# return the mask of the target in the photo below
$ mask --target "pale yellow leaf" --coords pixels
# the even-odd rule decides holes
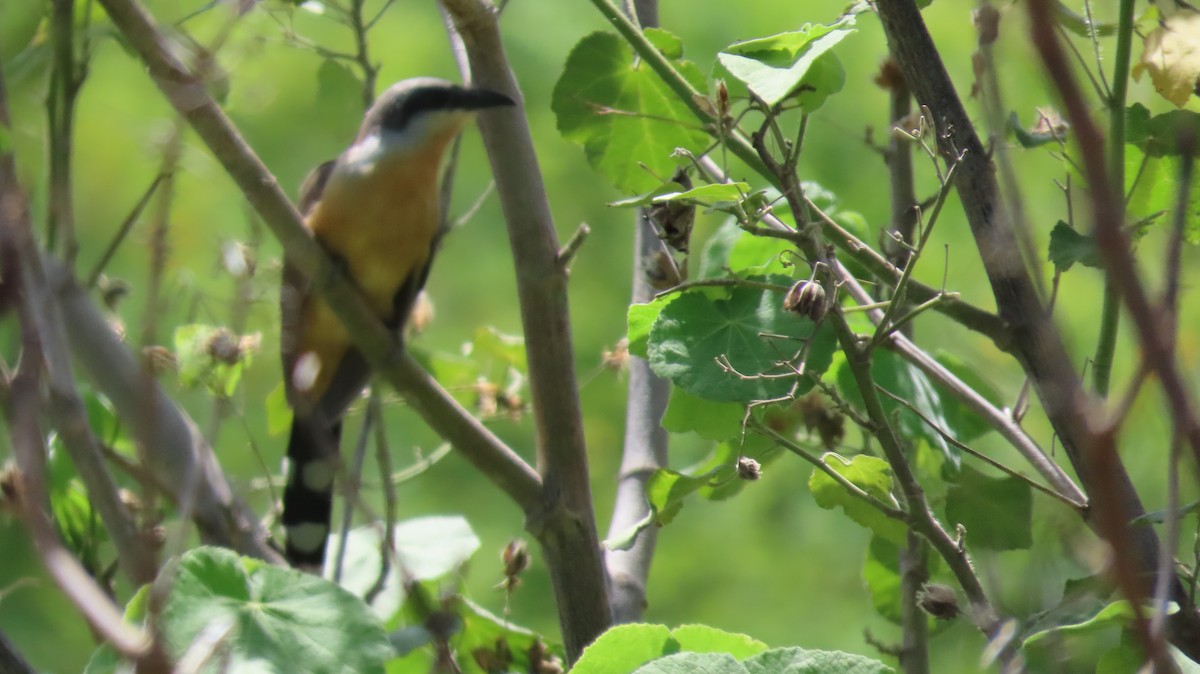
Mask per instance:
[[[1134,66],[1133,73],[1135,79],[1140,79],[1142,72],[1148,72],[1157,91],[1165,98],[1180,107],[1186,104],[1195,89],[1197,80],[1200,75],[1200,11],[1184,10],[1173,14],[1145,38],[1143,54],[1139,63]]]

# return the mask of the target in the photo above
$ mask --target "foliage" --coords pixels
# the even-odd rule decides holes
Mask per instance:
[[[1021,377],[992,366],[994,357],[932,315],[954,301],[988,305],[991,296],[958,256],[969,243],[962,222],[939,225],[936,241],[956,246],[946,274],[923,245],[939,218],[955,160],[936,149],[940,123],[927,108],[910,120],[871,119],[894,128],[882,153],[892,162],[901,144],[918,154],[918,227],[904,237],[891,227],[882,182],[863,167],[876,160],[853,138],[820,148],[838,128],[846,97],[865,97],[860,50],[879,37],[873,17],[860,5],[855,12],[800,17],[827,21],[780,33],[774,21],[755,38],[694,49],[690,31],[592,32],[571,45],[555,82],[539,77],[545,106],[527,109],[531,121],[556,128],[622,199],[600,198],[589,175],[573,199],[626,214],[670,205],[700,212],[689,249],[663,250],[676,274],[652,301],[627,306],[611,296],[612,256],[580,254],[588,294],[577,322],[625,314],[625,348],[671,387],[662,425],[678,450],[671,464],[645,468],[645,517],[604,541],[608,551],[627,551],[661,530],[660,555],[721,579],[730,572],[698,553],[757,555],[727,541],[761,528],[773,538],[794,509],[840,542],[826,550],[801,529],[805,547],[788,559],[785,544],[763,553],[786,582],[821,583],[848,567],[877,614],[829,628],[845,634],[873,622],[904,626],[914,618],[903,600],[902,556],[916,553],[928,578],[970,595],[970,574],[999,578],[1041,598],[1049,581],[1001,574],[1064,540],[1056,573],[1078,573],[1089,563],[1071,510],[1035,495],[1028,472],[980,404],[1007,416]],[[454,665],[469,673],[557,671],[566,653],[555,643],[547,604],[529,594],[550,595],[544,569],[504,574],[500,593],[466,567],[498,534],[478,535],[464,514],[370,523],[332,537],[326,580],[205,546],[179,550],[155,585],[167,589],[153,616],[172,659],[214,655],[204,671],[272,669],[404,673]],[[233,441],[219,443],[221,423],[233,414],[247,429],[238,446],[285,433],[290,417],[282,387],[255,356],[266,321],[253,308],[277,278],[252,265],[218,280],[234,288],[234,330],[204,304],[218,281],[174,270],[169,310],[108,306],[117,316],[172,325],[172,348],[141,344],[156,373],[196,406],[215,400],[205,433],[226,457]],[[497,234],[472,226],[480,247],[437,275],[455,294],[456,330],[410,339],[410,352],[465,406],[527,456],[534,444],[523,397],[539,357],[506,328],[515,318],[488,312],[513,304],[498,283],[473,278],[496,264]],[[807,648],[824,645],[801,629],[784,632],[799,645],[779,647],[710,626],[637,623],[612,627],[585,650],[570,672],[888,672],[890,667],[863,654]],[[1019,637],[1004,643],[981,634],[968,637],[917,611],[938,640],[970,643],[971,656],[990,647],[1024,658],[1032,671],[1136,672],[1145,660],[1131,605],[1104,580],[1070,583],[1059,605],[1029,606],[993,598]],[[1200,183],[1179,181],[1200,116],[1147,99],[1108,107],[1124,123],[1123,137],[1108,139],[1124,172],[1125,235],[1159,246],[1176,220],[1184,242],[1200,243]],[[1096,283],[1106,264],[1084,209],[1084,174],[1071,127],[1050,109],[1038,109],[1038,122],[1026,130],[1016,109],[999,111],[1016,141],[1005,161],[1047,162],[1063,180],[1068,209],[1036,209],[1030,239],[1068,284]],[[51,437],[47,472],[54,525],[83,566],[126,602],[126,621],[149,625],[150,591],[114,587],[110,539],[57,434]],[[348,11],[335,1],[253,8],[253,46],[240,45],[242,59],[275,37],[323,57],[314,75],[323,98],[372,80],[371,60],[328,56],[320,16]],[[1164,100],[1180,108],[1190,104],[1198,80],[1196,11],[1187,7],[1159,21],[1142,16],[1143,54],[1131,77],[1147,76]],[[384,465],[366,479],[368,511],[396,481],[417,499],[485,520],[504,509],[475,498],[477,485],[461,466],[446,466],[453,479],[410,480]],[[84,395],[89,430],[116,456],[135,465],[143,455],[103,395]],[[267,147],[272,139],[237,68],[215,71],[210,87]],[[39,15],[6,75],[27,82],[51,69],[47,19]],[[1059,18],[1082,43],[1135,28],[1071,14]],[[799,315],[784,305],[787,290],[801,281],[821,290],[819,310]],[[591,434],[617,445],[619,401],[587,418]],[[438,441],[411,421],[402,423],[416,475],[430,464],[420,446]],[[87,672],[127,671],[131,666],[106,645],[95,651]],[[180,516],[153,497],[137,515],[148,529]],[[904,333],[933,356],[921,364],[886,339],[891,330]],[[1182,519],[1197,510],[1193,504],[1137,517],[1139,527]],[[0,129],[0,150],[28,155],[20,127]],[[707,589],[670,587],[667,570],[652,579],[693,607]],[[107,40],[113,28],[99,15],[80,30],[79,41]],[[736,517],[732,533],[681,515],[686,511]],[[869,287],[874,304],[851,296],[842,268]],[[940,287],[931,300],[914,301],[910,277]],[[1021,431],[1048,443],[1051,435],[1038,413]],[[1096,317],[1067,300],[1059,311],[1092,327]],[[939,533],[920,526],[928,511],[953,552],[929,543]],[[794,468],[803,458],[807,480],[771,482]],[[776,604],[800,595],[761,581]],[[614,453],[596,452],[595,464],[616,474]],[[201,12],[195,33],[208,35],[216,22]],[[883,258],[908,267],[903,274],[878,271]],[[818,588],[813,604],[832,603],[837,591]],[[528,630],[510,623],[509,610],[537,625]],[[155,492],[132,474],[120,486]],[[93,233],[83,231],[84,250],[99,246]],[[186,148],[184,168],[204,164]],[[188,37],[179,51],[203,50]],[[255,497],[265,513],[275,498]],[[618,380],[604,376],[588,393]],[[958,384],[979,398],[967,403]],[[294,134],[272,142],[295,146]],[[1182,577],[1197,577],[1194,559]]]

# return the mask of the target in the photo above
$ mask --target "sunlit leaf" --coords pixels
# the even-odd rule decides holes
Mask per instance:
[[[808,375],[818,376],[828,367],[835,347],[835,340],[828,325],[815,330],[812,321],[782,310],[782,293],[750,287],[734,287],[722,299],[714,299],[702,292],[686,291],[664,308],[651,329],[647,358],[655,373],[670,380],[690,394],[718,402],[746,402],[780,397],[793,390],[801,394],[813,387],[811,378],[792,376],[792,366],[787,363],[802,350],[802,340],[811,339],[806,366]],[[782,285],[790,281],[785,277],[768,277],[768,282]],[[726,372],[718,363],[718,358],[737,372]]]
[[[1192,9],[1181,9],[1165,19],[1162,23],[1144,38],[1142,58],[1133,66],[1132,73],[1135,80],[1140,80],[1142,73],[1148,73],[1159,94],[1179,107],[1185,105],[1193,94],[1200,72],[1200,13]]]
[[[904,523],[886,516],[875,507],[849,491],[844,486],[821,470],[814,468],[809,479],[809,487],[816,503],[824,509],[842,508],[847,515],[856,522],[896,545],[904,545],[907,531]],[[862,454],[848,459],[829,451],[821,459],[827,466],[863,491],[885,504],[896,508],[896,501],[892,494],[893,478],[891,469],[883,459]]]
[[[679,146],[699,154],[709,141],[692,112],[644,61],[634,58],[634,53],[624,40],[612,33],[593,33],[577,43],[554,90],[551,106],[557,117],[559,130],[565,138],[583,146],[589,162],[623,192],[633,194],[651,191],[675,171],[676,164],[671,155]],[[703,79],[691,64],[676,61],[675,65],[692,75],[693,85],[703,89]]]
[[[830,51],[843,39],[853,32],[853,17],[833,25],[808,25],[800,30],[732,44],[717,56],[721,65],[769,105],[774,105],[795,94],[804,110],[811,111],[819,107],[828,96],[839,91],[844,83],[845,76],[841,64]]]

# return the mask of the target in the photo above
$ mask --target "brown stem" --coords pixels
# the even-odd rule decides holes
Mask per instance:
[[[559,247],[535,151],[522,106],[480,117],[480,126],[509,232],[529,364],[529,376],[546,519],[527,523],[542,545],[555,591],[568,659],[574,661],[586,646],[611,624],[604,567],[595,524],[574,362],[567,299],[567,274],[558,262]],[[442,0],[467,53],[473,82],[522,101],[502,46],[494,7],[480,0]]]

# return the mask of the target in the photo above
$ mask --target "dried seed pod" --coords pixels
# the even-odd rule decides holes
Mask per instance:
[[[919,606],[925,611],[937,619],[942,620],[950,620],[958,617],[960,610],[955,591],[950,587],[943,584],[931,583],[926,585],[919,591],[917,599]]]
[[[748,481],[754,481],[760,479],[762,473],[760,463],[753,459],[743,456],[738,459],[737,464],[737,474],[740,479]]]
[[[785,297],[783,307],[789,311],[807,317],[815,323],[820,322],[826,313],[826,294],[824,288],[816,281],[802,280],[793,285]]]

